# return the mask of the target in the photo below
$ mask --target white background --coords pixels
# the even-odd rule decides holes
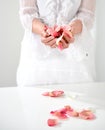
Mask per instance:
[[[16,84],[16,72],[19,60],[20,50],[20,43],[22,39],[23,35],[23,29],[20,23],[18,11],[19,11],[19,0],[3,0],[0,4],[0,86],[15,86]],[[103,0],[97,0],[96,20],[96,32],[97,30],[96,37],[96,67],[97,77],[97,81],[105,81],[105,57],[104,59],[105,53],[105,14],[104,16],[105,8],[105,1]]]
[[[16,80],[15,82],[16,76],[16,71],[18,63],[19,57],[20,46],[20,42],[22,38],[23,34],[23,29],[20,23],[19,18],[19,12],[18,14],[19,6],[19,0],[4,0],[0,1],[0,86],[12,86],[16,84]]]

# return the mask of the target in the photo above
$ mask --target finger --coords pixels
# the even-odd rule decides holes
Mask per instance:
[[[68,46],[65,40],[63,38],[61,39],[62,45],[64,48],[68,47]]]
[[[64,39],[61,39],[60,43],[61,41],[62,43],[63,50],[65,48],[68,48],[69,44],[66,43]]]
[[[58,45],[54,44],[50,47],[52,48],[56,48],[57,46]]]
[[[73,43],[75,39],[73,38],[75,37],[69,37],[65,32],[63,35],[63,38],[67,44]]]
[[[69,42],[70,43],[72,43],[76,40],[74,39],[76,38],[72,37]]]
[[[63,38],[63,35],[56,40],[56,45],[61,48],[61,46],[63,50],[67,45],[65,44],[67,44]]]
[[[48,37],[50,35],[44,30],[41,34],[42,37]]]
[[[51,43],[55,42],[55,38],[52,36],[50,36],[46,38],[46,43],[47,45],[51,45]]]
[[[56,46],[56,40],[54,39],[52,40],[45,45],[49,45],[50,47],[55,46],[56,48],[55,44]]]
[[[54,37],[52,36],[48,36],[50,37],[43,37],[42,36],[41,41],[47,45],[48,44],[50,44],[48,43],[54,39]]]
[[[63,38],[67,44],[68,43],[69,43],[71,38],[65,33],[63,37]]]
[[[69,46],[69,44],[63,44],[62,47],[63,45],[63,49],[70,47]]]

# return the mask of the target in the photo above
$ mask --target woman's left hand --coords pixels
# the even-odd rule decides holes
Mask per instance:
[[[77,19],[73,21],[68,25],[71,27],[71,31],[73,35],[80,34],[82,31],[83,25],[81,20]]]
[[[62,44],[62,49],[64,49],[68,48],[70,44],[74,42],[74,37],[73,36],[71,37],[66,33],[64,32],[61,37],[59,42]]]
[[[77,19],[73,21],[69,24],[71,33],[72,33],[72,37],[70,37],[67,35],[68,34],[64,32],[62,37],[60,41],[62,44],[62,49],[68,48],[70,44],[74,42],[75,41],[75,37],[74,39],[75,35],[82,33],[80,32],[82,32],[83,24],[82,26],[82,21],[78,19]]]

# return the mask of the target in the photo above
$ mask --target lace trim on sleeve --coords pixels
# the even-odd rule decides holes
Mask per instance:
[[[87,28],[87,29],[91,29],[93,26],[95,15],[94,16],[95,12],[95,0],[90,1],[92,0],[81,0],[81,4],[79,9],[76,15],[72,21],[76,19],[80,19]]]
[[[37,0],[30,0],[30,2],[28,1],[27,3],[27,0],[20,0],[20,8],[19,13],[21,22],[23,26],[26,30],[32,31],[32,22],[34,18],[39,18],[38,7],[37,8],[37,3],[34,2]]]

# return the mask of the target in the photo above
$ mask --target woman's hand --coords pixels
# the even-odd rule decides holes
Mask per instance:
[[[74,42],[74,37],[72,35],[72,37],[68,35],[68,34],[64,32],[61,37],[59,41],[62,46],[62,49],[64,49],[68,48],[70,44]]]
[[[75,20],[71,23],[70,23],[69,27],[70,25],[70,32],[72,33],[72,37],[71,37],[68,35],[69,33],[68,34],[64,32],[62,37],[61,37],[60,41],[62,45],[62,49],[68,48],[70,44],[74,42],[75,38],[74,38],[76,34],[78,34],[82,32],[82,26],[83,28],[82,21],[78,19]]]
[[[50,46],[52,48],[56,48],[57,47],[56,42],[56,38],[55,37],[50,35],[45,31],[43,31],[41,35],[41,42],[45,44],[46,45]]]
[[[50,35],[45,31],[43,31],[41,35],[41,39],[42,43],[44,43],[46,45],[50,46],[52,48],[56,48],[58,46],[57,41],[59,41],[61,46],[62,46],[62,49],[64,49],[68,48],[70,44],[74,42],[75,39],[74,38],[75,35],[81,33],[82,32],[82,28],[83,24],[82,26],[82,21],[77,19],[78,20],[75,20],[71,23],[69,25],[71,30],[67,32],[67,30],[63,32],[63,33],[59,38],[55,38],[55,37]],[[73,36],[68,35],[70,32],[72,35]]]
[[[56,48],[58,46],[57,43],[57,38],[55,38],[55,37],[50,35],[45,31],[44,30],[41,36],[41,42],[45,44],[46,45],[50,46],[52,48]],[[74,37],[67,36],[69,35],[65,33],[64,32],[60,38],[59,37],[60,40],[59,41],[62,45],[62,49],[65,49],[69,47],[70,43],[72,43],[74,41]]]
[[[74,35],[78,34],[82,32],[83,25],[81,20],[77,19],[73,21],[68,25],[70,25],[72,34]]]

